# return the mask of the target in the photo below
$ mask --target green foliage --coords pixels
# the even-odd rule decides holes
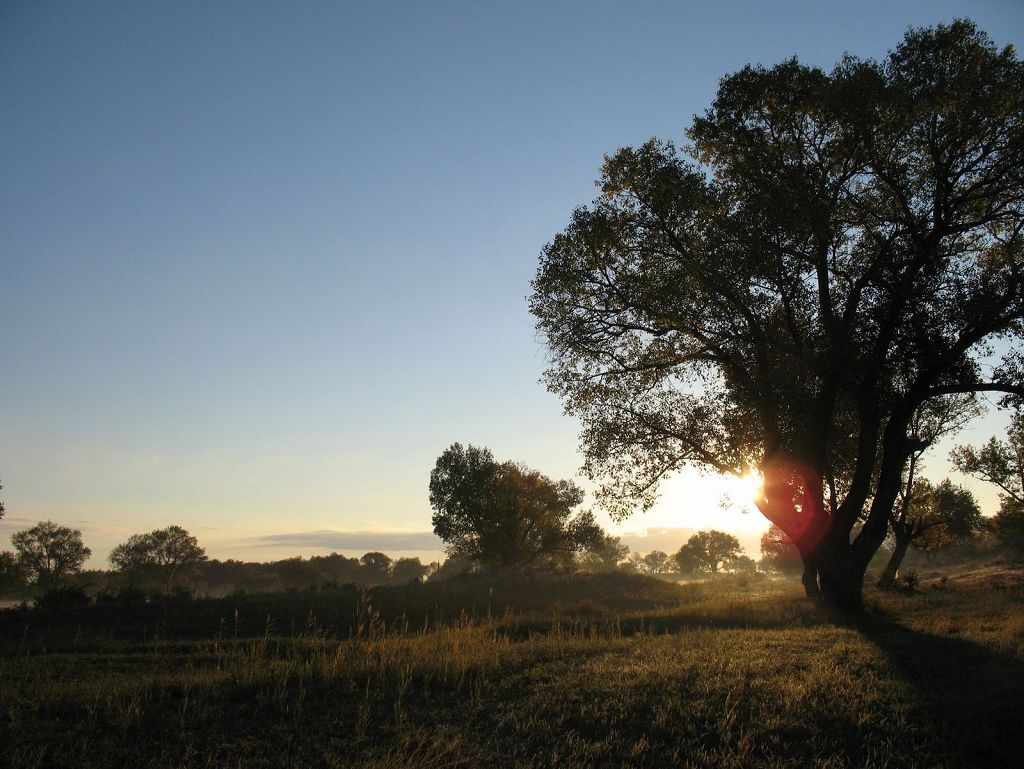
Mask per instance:
[[[620,516],[653,502],[660,479],[686,464],[739,474],[757,465],[766,481],[758,506],[807,556],[824,598],[857,609],[864,569],[884,539],[912,444],[910,426],[923,403],[980,390],[1024,394],[1022,368],[1012,352],[991,371],[981,365],[996,337],[1008,338],[1010,351],[1021,341],[1024,315],[1024,176],[1024,68],[1010,47],[1001,50],[969,21],[959,22],[911,31],[883,62],[845,57],[830,73],[789,60],[770,68],[749,67],[722,79],[714,104],[689,128],[690,159],[662,140],[620,150],[606,158],[595,203],[574,213],[568,227],[543,249],[529,307],[552,353],[547,383],[581,422],[585,471],[601,483],[600,501]]]
[[[1005,441],[992,437],[980,450],[967,446],[957,447],[950,455],[955,467],[961,472],[979,477],[999,487],[1001,504],[993,523],[996,535],[1017,554],[1024,554],[1024,415],[1018,410],[1014,415]]]
[[[681,573],[718,573],[725,564],[741,557],[740,544],[735,536],[715,530],[703,530],[692,536],[675,555],[675,560]]]
[[[1003,501],[999,510],[994,519],[993,523],[996,534],[1003,543],[1010,547],[1012,551],[1019,555],[1024,555],[1024,502],[1009,499]]]
[[[912,538],[913,547],[925,551],[936,551],[970,539],[986,529],[986,524],[974,495],[969,490],[953,484],[948,478],[936,485],[925,482],[915,492],[911,505],[910,517],[920,534]]]
[[[81,570],[82,565],[91,554],[91,550],[83,544],[80,531],[56,524],[51,521],[44,521],[31,528],[16,533],[10,537],[21,564],[33,582],[47,590],[58,587],[62,579]]]
[[[583,500],[583,491],[570,481],[554,481],[538,472],[511,462],[497,463],[489,450],[455,443],[439,457],[430,478],[430,502],[435,512],[432,518],[435,533],[444,541],[449,556],[468,559],[488,567],[513,568],[544,564],[571,566],[576,554],[605,535],[588,511],[572,512]]]

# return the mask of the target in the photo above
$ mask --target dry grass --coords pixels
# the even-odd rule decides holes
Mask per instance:
[[[21,767],[661,767],[915,767],[998,766],[1019,756],[1016,733],[995,733],[1020,712],[1022,695],[999,681],[1019,681],[1024,649],[1022,595],[1011,591],[947,589],[909,597],[878,596],[872,616],[855,624],[831,619],[807,604],[791,584],[748,582],[670,590],[643,580],[530,582],[529,610],[495,609],[495,594],[515,594],[515,578],[452,587],[468,609],[444,622],[409,623],[415,600],[383,602],[404,606],[405,621],[376,609],[373,593],[358,606],[348,635],[339,638],[312,616],[294,632],[281,633],[272,618],[261,634],[248,638],[221,631],[202,639],[176,640],[172,629],[155,640],[108,640],[80,621],[78,648],[66,641],[57,653],[37,643],[53,636],[37,628],[18,639],[10,632],[0,664],[0,714],[10,765]],[[957,696],[970,698],[979,715],[949,707]],[[547,610],[536,607],[541,589],[547,593]],[[977,680],[988,690],[971,695]],[[486,594],[490,612],[477,605]]]

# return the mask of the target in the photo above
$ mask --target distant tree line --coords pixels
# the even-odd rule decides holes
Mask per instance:
[[[222,594],[234,591],[263,592],[305,589],[354,583],[364,585],[404,584],[436,575],[442,578],[464,570],[469,564],[455,562],[424,564],[417,558],[402,557],[395,559],[381,552],[369,552],[358,558],[335,554],[307,558],[297,557],[264,563],[209,559],[195,537],[179,525],[133,535],[113,549],[108,559],[112,569],[82,571],[83,564],[91,554],[79,530],[45,521],[11,536],[14,552],[0,551],[0,595],[26,595],[43,593],[60,588],[79,587],[92,591],[158,593],[187,592]]]
[[[72,583],[95,590],[165,593],[180,591],[220,594],[238,590],[264,592],[349,584],[376,586],[447,578],[473,569],[544,569],[600,571],[620,570],[660,576],[695,577],[729,573],[801,573],[806,563],[788,535],[774,523],[762,537],[759,562],[742,553],[737,537],[713,529],[696,532],[673,556],[658,550],[638,554],[599,526],[589,510],[577,510],[585,495],[572,481],[556,481],[519,463],[496,461],[488,449],[454,444],[439,457],[430,476],[429,493],[434,531],[444,542],[448,560],[424,565],[419,558],[396,558],[374,550],[358,558],[335,554],[262,563],[209,559],[194,535],[177,525],[131,536],[109,553],[110,570],[81,571],[91,553],[79,531],[47,520],[11,536],[14,552],[0,551],[0,595],[43,593]],[[1017,556],[1024,552],[1024,423],[1018,413],[1004,442],[994,438],[981,448],[959,447],[951,456],[957,469],[996,484],[1001,489],[1001,509],[992,521],[983,518],[972,493],[945,480],[937,484],[915,477],[916,457],[904,479],[904,488],[889,520],[890,534],[879,586],[892,588],[907,552],[914,549],[930,560],[938,554],[955,552],[985,534],[993,545]],[[933,419],[917,456],[945,429],[952,417],[944,413]]]

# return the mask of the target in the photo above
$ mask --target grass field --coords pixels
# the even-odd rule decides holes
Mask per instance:
[[[851,622],[828,616],[804,601],[794,583],[744,580],[681,587],[641,577],[476,577],[446,584],[141,604],[97,606],[49,613],[10,609],[0,614],[0,731],[4,759],[13,767],[1008,767],[1024,765],[1020,717],[1024,709],[1024,590],[951,584],[914,595],[871,595],[869,616]]]

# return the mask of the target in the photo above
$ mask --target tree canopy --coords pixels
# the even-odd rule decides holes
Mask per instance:
[[[198,543],[198,539],[180,526],[173,525],[166,528],[130,536],[127,541],[116,546],[107,559],[116,570],[141,577],[146,572],[158,573],[163,579],[165,588],[169,589],[184,570],[206,559],[205,551]]]
[[[585,570],[602,572],[615,570],[628,557],[630,548],[622,543],[620,538],[610,535],[605,535],[589,543],[578,556],[576,565]]]
[[[1024,394],[1021,348],[1024,310],[1024,69],[1011,48],[999,49],[969,21],[911,31],[883,62],[846,57],[830,72],[789,60],[770,68],[749,66],[723,79],[711,108],[692,122],[686,154],[659,139],[606,157],[594,205],[576,210],[568,227],[543,249],[530,308],[552,354],[546,382],[581,421],[586,473],[601,483],[600,501],[619,516],[653,502],[660,479],[688,464],[740,475],[755,465],[766,478],[758,509],[786,533],[802,553],[806,591],[842,607],[860,609],[864,569],[884,540],[907,458],[917,449],[911,422],[923,404],[967,393]],[[997,341],[1002,355],[994,367],[989,364]]]
[[[957,447],[952,453],[951,458],[956,468],[961,472],[975,476],[994,484],[1000,489],[1000,508],[994,519],[995,532],[1002,541],[1018,552],[1024,552],[1024,413],[1018,411],[1014,414],[1005,441],[993,437],[979,449],[968,446]]]
[[[732,560],[741,556],[740,543],[736,537],[727,533],[715,530],[704,530],[692,535],[675,555],[675,560],[682,573],[717,573]]]
[[[21,564],[28,573],[31,580],[45,589],[57,587],[63,577],[79,572],[84,562],[91,554],[91,550],[83,544],[81,531],[60,525],[48,520],[39,523],[35,526],[12,535],[11,540]]]
[[[486,566],[509,568],[543,564],[570,566],[576,553],[601,539],[604,534],[589,511],[574,512],[583,500],[583,491],[570,481],[555,481],[536,471],[512,462],[496,462],[488,449],[454,443],[439,457],[430,477],[430,503],[435,512],[432,519],[435,534],[443,540],[449,557],[465,558]]]
[[[786,574],[799,574],[803,568],[803,564],[799,551],[782,529],[773,523],[760,539],[761,565],[765,570],[778,572]]]

